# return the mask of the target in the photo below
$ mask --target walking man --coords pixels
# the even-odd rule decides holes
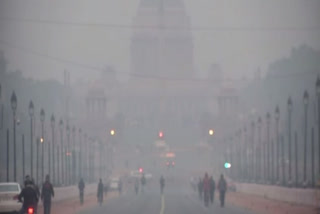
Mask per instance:
[[[221,207],[224,207],[225,198],[225,194],[227,189],[227,183],[225,179],[224,178],[223,174],[221,174],[220,179],[218,184],[218,188],[220,193],[220,199]]]
[[[54,192],[52,184],[51,185],[49,175],[46,175],[46,179],[42,187],[41,195],[41,199],[43,203],[44,210],[44,214],[50,214],[51,208],[51,200],[53,196],[54,198]]]

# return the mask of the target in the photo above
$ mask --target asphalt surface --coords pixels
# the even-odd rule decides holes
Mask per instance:
[[[196,193],[192,192],[189,186],[181,184],[178,180],[174,182],[170,182],[166,186],[165,192],[162,196],[160,193],[160,189],[157,182],[149,183],[144,192],[137,195],[134,194],[133,187],[132,189],[128,187],[127,192],[117,198],[112,199],[106,202],[104,202],[102,206],[97,205],[79,213],[80,214],[204,214],[208,213],[223,214],[255,214],[242,208],[233,206],[226,201],[226,204],[224,208],[220,208],[217,198],[213,205],[210,205],[208,208],[204,206],[203,202],[198,198]]]

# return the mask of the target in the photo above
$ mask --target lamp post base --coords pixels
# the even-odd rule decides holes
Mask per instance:
[[[303,188],[307,188],[308,184],[308,181],[306,179],[304,182],[303,180],[302,186]]]

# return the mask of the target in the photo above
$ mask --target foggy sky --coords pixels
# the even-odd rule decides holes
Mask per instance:
[[[130,72],[130,39],[132,31],[128,28],[81,27],[77,26],[65,26],[41,23],[15,22],[1,19],[2,17],[65,21],[72,22],[95,23],[130,25],[138,7],[139,0],[45,0],[9,0],[0,2],[0,49],[4,51],[11,70],[19,69],[27,76],[31,76],[37,79],[55,78],[61,81],[64,69],[71,71],[73,76],[85,78],[92,74],[98,72],[32,54],[28,52],[1,43],[3,41],[41,53],[89,65],[103,68],[107,65],[111,65],[121,72]],[[202,73],[207,71],[211,63],[219,63],[227,76],[240,77],[245,74],[249,76],[259,67],[266,71],[268,64],[279,58],[289,56],[292,47],[305,44],[320,50],[320,1],[314,0],[185,0],[187,12],[190,16],[193,27],[207,27],[211,29],[193,31],[195,66],[197,72]]]

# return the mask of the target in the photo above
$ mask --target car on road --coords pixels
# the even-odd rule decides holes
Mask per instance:
[[[167,160],[166,162],[166,166],[169,168],[173,168],[175,165],[175,161],[173,160]]]
[[[120,179],[118,178],[111,178],[109,182],[108,189],[108,191],[118,191],[119,189],[119,185]]]
[[[22,205],[18,200],[18,195],[20,194],[21,190],[19,183],[15,183],[11,182],[13,183],[0,183],[0,213],[18,213],[20,210],[22,206]]]

